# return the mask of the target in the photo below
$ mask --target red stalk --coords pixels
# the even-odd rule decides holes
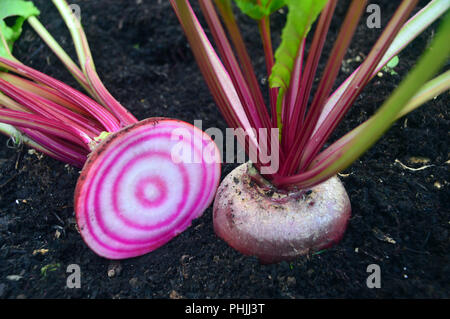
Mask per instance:
[[[20,104],[21,106],[26,108],[30,113],[40,114],[44,117],[55,120],[57,118],[53,114],[48,111],[48,109],[43,108],[37,103],[29,97],[21,90],[15,87],[2,79],[0,79],[0,90],[5,94]]]
[[[103,84],[95,70],[95,66],[93,62],[92,56],[87,38],[83,28],[80,22],[71,12],[67,14],[68,6],[66,2],[63,6],[60,3],[54,2],[63,17],[70,31],[76,47],[79,60],[86,79],[89,84],[90,91],[96,100],[106,108],[119,122],[122,127],[137,123],[137,119],[112,96]]]
[[[322,12],[318,21],[312,42],[310,47],[305,65],[304,72],[301,79],[300,90],[296,96],[295,103],[292,109],[293,113],[290,118],[289,125],[293,129],[286,130],[288,136],[289,136],[287,144],[292,146],[294,142],[293,140],[303,124],[307,106],[312,86],[328,31],[334,12],[337,2],[338,1],[329,1]]]
[[[2,93],[0,93],[0,108],[7,108],[13,110],[25,112],[28,112],[28,110],[24,107],[12,99]]]
[[[302,78],[303,57],[304,59],[305,44],[306,38],[304,38],[302,42],[296,59],[294,68],[292,73],[291,80],[288,90],[283,102],[282,118],[283,126],[283,131],[287,133],[282,134],[282,142],[283,150],[288,154],[289,146],[289,132],[294,130],[297,128],[292,129],[290,124],[293,114],[295,107],[296,98],[299,93],[300,87],[301,89],[300,82]]]
[[[274,56],[271,37],[270,26],[270,17],[266,17],[260,20],[258,24],[262,40],[265,57],[267,76],[267,81],[269,80],[272,70],[274,63]],[[271,111],[272,123],[272,127],[277,127],[277,106],[278,88],[269,88],[270,107]]]
[[[49,119],[55,120],[59,120],[84,132],[92,138],[99,135],[102,132],[90,125],[90,121],[79,115],[70,111],[63,107],[32,92],[27,92],[7,82],[0,78],[0,90],[33,113],[41,115]]]
[[[75,143],[88,151],[91,151],[89,145],[92,141],[85,133],[73,127],[67,125],[59,121],[51,120],[39,115],[31,114],[18,111],[4,109],[0,109],[0,120],[2,123],[9,124],[14,126],[36,130],[45,134],[49,134],[66,140]]]
[[[37,143],[42,146],[47,150],[46,154],[56,159],[74,166],[79,168],[83,167],[83,166],[87,159],[88,152],[84,149],[80,148],[76,145],[66,143],[62,140],[55,137],[51,137],[37,131],[25,128],[20,128],[20,130]]]
[[[254,71],[253,66],[244,42],[242,36],[233,14],[230,1],[215,1],[227,30],[236,51],[236,53],[242,68],[242,72],[250,89],[253,99],[258,106],[262,108],[265,114],[262,118],[264,125],[270,124],[270,120],[261,91],[259,84]]]
[[[395,50],[391,50],[392,48],[391,46],[388,52],[390,53],[388,57],[386,53],[382,60],[378,65],[373,71],[371,75],[371,79],[377,74],[390,59],[396,55],[409,43],[421,33],[435,21],[435,19],[428,19],[420,18],[422,14],[426,13],[436,2],[436,0],[432,0],[428,5],[423,8],[406,22],[402,28],[403,30],[407,29],[409,40],[407,41],[401,41],[402,45],[397,45]],[[347,87],[358,71],[361,66],[359,66],[333,93],[329,98],[326,103],[324,107],[315,129],[314,134],[323,122],[325,118],[342,95]],[[417,19],[421,19],[421,23],[413,28],[411,26]],[[446,10],[444,6],[439,8]]]
[[[87,77],[91,87],[94,92],[99,98],[100,100],[104,102],[105,106],[119,121],[122,127],[138,122],[138,120],[116,100],[110,93],[103,84],[94,70],[92,65],[87,61],[85,66]]]
[[[391,43],[418,2],[417,0],[412,0],[402,2],[382,34],[351,82],[324,121],[314,134],[314,138],[310,138],[303,152],[304,154],[308,149],[309,157],[300,159],[302,162],[300,170],[305,169],[311,162],[336,127],[340,122],[357,97],[370,80],[373,72],[384,55]],[[312,126],[313,130],[318,119],[318,115],[316,121]]]
[[[1,57],[0,58],[0,66],[23,76],[44,84],[60,92],[70,101],[91,114],[94,118],[98,120],[107,131],[114,131],[119,130],[120,126],[116,118],[112,116],[109,112],[99,105],[93,100],[74,89],[64,83],[57,80],[27,66],[20,63],[14,62]]]
[[[250,93],[250,90],[239,67],[238,63],[235,57],[232,49],[212,4],[210,1],[200,0],[199,3],[216,43],[223,62],[226,69],[229,73],[251,125],[253,127],[257,129],[263,127],[262,120],[259,113],[258,107],[255,103]]]
[[[93,120],[92,116],[84,110],[72,103],[68,100],[59,92],[53,89],[46,86],[9,73],[0,73],[0,77],[17,87],[19,87],[24,91],[28,92],[33,93],[58,104],[90,120]],[[99,127],[100,126],[97,121],[95,126]]]
[[[250,135],[253,130],[251,126],[228,73],[212,47],[198,21],[189,3],[184,0],[171,0],[171,3],[178,17],[182,17],[186,19],[180,19],[180,23],[182,24],[188,39],[191,44],[191,48],[198,62],[199,67],[213,96],[229,126],[235,128],[241,128]],[[258,149],[257,142],[254,137],[249,139],[249,144],[244,143],[247,153],[252,158],[258,159]],[[240,133],[238,137],[242,142],[244,137]]]
[[[292,174],[298,169],[305,144],[307,143],[310,136],[320,115],[320,112],[326,99],[329,95],[341,66],[342,61],[355,31],[360,18],[364,10],[367,1],[353,0],[342,25],[338,36],[331,52],[320,83],[316,92],[312,103],[307,115],[304,126],[302,126],[293,143],[296,147],[291,149],[284,166],[281,168],[281,175],[288,175]]]
[[[303,67],[303,61],[305,50],[305,44],[306,38],[304,38],[301,44],[295,63],[291,78],[291,80],[286,96],[286,103],[282,106],[284,107],[283,112],[283,123],[288,124],[292,116],[294,109],[296,98],[299,92],[301,83]]]
[[[239,66],[221,23],[212,3],[210,1],[200,0],[200,5],[216,43],[226,69],[229,73],[240,99],[251,125],[251,127],[256,129],[256,135],[259,136],[259,128],[270,128],[270,119],[265,105],[262,99],[263,98],[258,87],[259,94],[253,94]],[[266,148],[268,148],[270,153],[270,146],[271,134],[266,134],[266,141],[260,144],[259,146],[262,152],[266,152]],[[262,103],[259,103],[258,96],[261,96]],[[243,51],[246,52],[245,45]]]
[[[33,93],[28,93],[30,97],[34,98],[41,104],[43,108],[46,108],[54,113],[55,118],[80,129],[84,131],[92,138],[96,137],[102,133],[101,129],[97,127],[95,122],[69,110],[58,104],[52,101]]]

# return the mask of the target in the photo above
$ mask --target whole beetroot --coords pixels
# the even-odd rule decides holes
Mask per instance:
[[[324,249],[341,240],[351,213],[350,201],[342,184],[336,176],[310,189],[291,194],[265,190],[253,182],[248,172],[249,164],[243,164],[232,171],[223,181],[219,187],[215,199],[213,221],[216,234],[241,253],[258,257],[262,263],[272,263],[292,259],[309,252]]]

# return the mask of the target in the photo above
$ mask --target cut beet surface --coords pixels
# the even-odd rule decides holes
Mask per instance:
[[[215,145],[208,135],[191,125],[182,121],[159,118],[154,118],[137,123],[112,134],[93,151],[85,165],[77,184],[75,194],[75,209],[79,230],[86,244],[98,255],[111,259],[120,259],[138,256],[154,250],[167,242],[190,226],[192,220],[199,217],[212,201],[220,179],[220,159]]]

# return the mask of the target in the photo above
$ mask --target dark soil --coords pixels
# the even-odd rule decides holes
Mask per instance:
[[[144,256],[119,262],[113,262],[100,258],[87,248],[76,229],[73,208],[73,193],[79,171],[54,160],[29,151],[26,147],[10,148],[5,137],[0,137],[0,259],[0,298],[7,298],[339,298],[448,298],[450,271],[448,260],[449,238],[449,178],[448,161],[449,101],[447,92],[396,123],[376,145],[341,176],[352,202],[352,217],[343,240],[336,246],[325,251],[274,265],[261,265],[256,258],[242,255],[217,238],[213,231],[211,207],[186,231],[161,248]],[[203,128],[214,127],[225,129],[226,125],[213,102],[169,3],[165,0],[122,1],[105,0],[71,1],[80,4],[83,22],[100,75],[114,96],[140,119],[155,116],[173,117],[193,123],[195,119],[203,120]],[[388,74],[374,78],[359,98],[333,138],[337,137],[369,117],[384,101],[414,63],[434,34],[438,25],[434,24],[401,54],[396,76]],[[77,87],[75,82],[55,57],[29,27],[25,27],[23,36],[15,48],[15,55],[26,64]],[[363,17],[338,79],[342,82],[358,64],[349,59],[365,56],[381,31],[366,28],[367,12]],[[41,11],[41,20],[70,53],[74,54],[69,35],[50,1],[35,1]],[[244,16],[238,17],[260,80],[264,77],[264,63],[256,25]],[[367,266],[376,263],[381,267],[381,289],[369,289],[366,284]],[[66,288],[67,269],[68,264],[78,264],[81,269],[81,289]],[[345,13],[345,1],[338,6],[325,52],[329,52]],[[384,28],[398,1],[379,1]],[[275,43],[285,17],[284,13],[277,13],[273,20]],[[397,160],[410,167],[431,166],[422,170],[414,171],[403,168]],[[232,170],[237,164],[224,164],[223,176]],[[416,157],[425,158],[425,162],[417,163]]]

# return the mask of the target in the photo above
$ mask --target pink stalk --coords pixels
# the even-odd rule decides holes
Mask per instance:
[[[33,113],[40,114],[45,117],[51,119],[57,119],[47,109],[41,107],[41,106],[29,97],[24,94],[21,90],[15,87],[2,79],[0,79],[0,90],[5,94],[16,101],[22,106],[23,106]]]
[[[33,93],[29,93],[30,97],[32,97],[46,108],[54,113],[56,118],[73,126],[85,131],[89,136],[93,137],[97,137],[101,132],[100,128],[96,127],[95,122],[69,110],[58,104],[52,101]]]
[[[371,118],[333,144],[313,160],[311,165],[306,172],[292,176],[279,178],[275,181],[279,186],[294,185],[301,187],[307,187],[313,183],[318,183],[335,174],[349,165],[374,143],[395,120],[417,107],[415,99],[421,100],[422,103],[438,94],[444,87],[433,89],[434,84],[438,83],[447,76],[436,78],[426,83],[446,62],[450,53],[450,47],[447,40],[447,35],[450,30],[450,15],[447,15],[433,42],[417,64],[383,105]]]
[[[273,52],[271,36],[270,31],[270,17],[265,17],[258,23],[264,50],[266,66],[267,74],[267,80],[270,77],[274,63],[274,56]],[[272,119],[272,127],[278,127],[277,120],[277,99],[279,88],[269,88],[269,94],[271,111]]]
[[[19,87],[24,91],[30,92],[40,96],[46,99],[56,103],[68,109],[85,117],[86,119],[93,120],[92,116],[84,110],[67,100],[64,95],[57,91],[49,87],[29,80],[15,75],[10,73],[5,73],[0,73],[0,77],[10,83],[17,87]],[[99,124],[97,122],[96,126],[99,128]]]
[[[292,73],[291,80],[287,93],[283,102],[282,118],[283,126],[283,130],[286,134],[282,134],[282,143],[285,153],[288,153],[287,147],[289,146],[288,142],[290,133],[289,132],[294,130],[297,128],[291,129],[290,124],[295,108],[296,97],[297,97],[301,88],[300,83],[302,77],[303,57],[304,59],[305,44],[306,38],[304,38],[299,49],[298,55],[295,62],[294,68]]]
[[[55,138],[46,135],[37,131],[25,128],[20,128],[27,136],[40,145],[42,145],[47,150],[39,150],[53,158],[60,161],[74,166],[80,168],[82,168],[87,159],[87,155],[88,153],[85,149],[79,148],[75,145],[71,144],[68,144],[61,140],[60,141]]]
[[[2,93],[0,93],[0,108],[7,108],[12,110],[25,112],[29,112],[29,110],[12,99]]]
[[[449,8],[449,5],[444,2],[440,2],[433,0],[423,8],[406,22],[403,26],[396,39],[392,43],[388,50],[370,76],[370,80],[395,56],[428,27],[443,13]],[[340,98],[361,67],[360,65],[339,87],[328,99],[315,126],[314,135],[322,124],[326,117]]]
[[[96,72],[95,67],[87,38],[82,25],[75,15],[73,13],[65,0],[53,0],[53,2],[59,11],[67,26],[71,34],[82,70],[89,85],[89,90],[98,102],[104,106],[119,122],[122,127],[136,123],[137,119],[114,98],[105,87]]]
[[[132,124],[137,122],[137,119],[116,100],[105,87],[99,78],[96,72],[95,72],[93,64],[88,60],[85,65],[86,72],[87,76],[92,89],[99,98],[110,111],[119,121],[122,127]]]
[[[292,116],[290,118],[289,126],[293,127],[293,129],[287,130],[288,138],[288,144],[293,145],[295,136],[300,130],[304,123],[304,119],[306,112],[307,104],[309,99],[312,86],[318,65],[331,21],[333,16],[337,1],[329,1],[326,5],[320,16],[308,54],[303,75],[301,79],[300,92],[297,93],[294,103]]]
[[[48,31],[40,22],[35,16],[32,16],[27,19],[27,21],[33,28],[36,32],[47,45],[51,49],[77,81],[89,94],[92,94],[92,91],[86,78],[83,72],[72,60]]]
[[[249,134],[249,144],[243,142],[243,137],[238,134],[238,138],[250,153],[250,157],[254,159],[258,159],[258,144],[247,116],[241,103],[238,95],[230,77],[214,50],[206,35],[200,25],[189,3],[182,0],[171,0],[171,3],[178,17],[183,17],[180,21],[186,31],[186,35],[190,41],[193,52],[199,62],[199,66],[209,87],[212,94],[230,126],[235,128],[240,127]]]
[[[229,42],[218,18],[211,1],[200,0],[201,7],[219,50],[225,67],[229,74],[232,80],[248,118],[252,127],[256,129],[263,127],[262,118],[259,113],[260,113],[261,106],[258,107],[253,99],[249,88],[240,69]]]
[[[303,61],[305,50],[305,44],[306,38],[304,38],[299,49],[297,59],[296,57],[294,68],[292,73],[291,80],[286,96],[286,103],[282,106],[284,106],[283,114],[283,123],[288,123],[292,117],[292,112],[293,114],[296,99],[301,87],[300,85],[302,77]],[[284,127],[287,128],[286,124]]]
[[[241,65],[242,72],[250,89],[253,99],[257,105],[267,111],[260,87],[254,71],[253,66],[243,39],[232,10],[230,1],[215,0],[215,3],[218,8],[229,35],[236,51],[237,56]],[[265,115],[263,118],[264,123],[269,122],[270,124],[270,118],[267,119]]]
[[[120,128],[118,121],[106,110],[91,99],[76,90],[61,82],[44,74],[25,65],[5,59],[0,56],[0,66],[12,71],[23,76],[42,83],[52,88],[61,92],[68,100],[82,108],[89,113],[102,124],[106,131],[114,131]]]
[[[332,50],[323,75],[306,118],[305,125],[300,128],[299,132],[294,140],[294,145],[299,145],[290,152],[285,163],[280,172],[283,175],[288,175],[293,173],[297,170],[300,163],[300,158],[305,145],[314,128],[314,124],[320,115],[321,108],[331,90],[340,69],[342,61],[355,31],[359,20],[365,8],[366,1],[357,0],[353,0],[342,25],[338,36]]]
[[[302,163],[299,170],[301,170],[307,167],[311,162],[314,156],[319,152],[321,148],[353,103],[362,90],[367,84],[371,78],[373,72],[388,49],[391,43],[411,12],[417,4],[417,0],[403,1],[397,10],[384,31],[351,82],[324,121],[315,133],[315,138],[309,140],[308,147],[312,149],[308,158],[301,158]],[[320,115],[320,114],[312,126],[311,134]],[[303,148],[303,153],[306,151]]]
[[[235,57],[230,44],[212,3],[213,2],[201,0],[200,4],[219,50],[225,67],[229,73],[240,99],[242,105],[252,128],[256,129],[256,134],[258,134],[260,128],[265,128],[270,127],[270,118],[266,108],[265,104],[260,102],[258,96],[261,95],[259,88],[258,87],[259,94],[253,94],[243,74]],[[261,151],[267,153],[266,148],[271,152],[270,148],[271,142],[271,135],[267,133],[267,140],[263,143],[260,144]]]
[[[89,151],[91,150],[89,145],[92,141],[85,133],[73,127],[68,126],[61,122],[47,119],[47,118],[37,115],[12,110],[0,109],[0,122],[24,128],[27,128],[35,130],[58,137],[59,137],[77,144],[78,145]]]
[[[0,78],[0,90],[31,111],[32,113],[39,114],[49,119],[60,120],[80,130],[84,130],[91,137],[99,136],[100,131],[89,125],[89,121],[84,118],[80,115],[76,114],[57,104],[33,93],[28,93],[12,85]]]

